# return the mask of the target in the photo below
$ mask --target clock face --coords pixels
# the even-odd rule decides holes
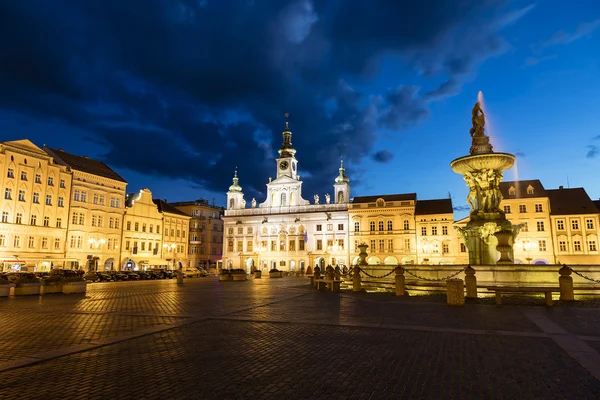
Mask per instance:
[[[280,163],[280,169],[283,170],[287,169],[288,167],[288,162],[286,161],[284,161]]]

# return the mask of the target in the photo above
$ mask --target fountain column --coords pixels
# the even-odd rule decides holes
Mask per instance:
[[[513,167],[515,160],[515,156],[507,153],[495,153],[484,130],[485,122],[485,115],[478,100],[472,111],[472,127],[470,131],[472,142],[469,155],[455,159],[449,164],[454,172],[462,175],[469,189],[469,193],[466,200],[471,208],[468,222],[466,228],[457,228],[468,250],[469,258],[469,264],[475,265],[482,264],[512,264],[514,259],[512,246],[519,228],[508,221],[503,211],[499,207],[502,197],[499,187],[503,177],[503,171]]]

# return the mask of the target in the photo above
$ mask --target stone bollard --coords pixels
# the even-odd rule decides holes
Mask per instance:
[[[318,288],[318,279],[320,279],[320,267],[318,266],[316,266],[314,270],[314,275],[313,284],[315,288]]]
[[[462,279],[448,279],[446,283],[447,285],[447,304],[453,306],[462,306],[465,304],[464,287],[464,283]]]
[[[357,265],[353,268],[353,292],[360,292],[362,288],[361,287],[360,267]]]
[[[181,285],[182,283],[183,285],[183,272],[180,268],[178,271],[177,269],[177,284]]]
[[[570,276],[572,273],[571,269],[565,264],[559,269],[560,278],[559,276],[560,298],[561,301],[573,301],[574,297],[573,278]]]
[[[404,270],[402,267],[398,266],[395,269],[395,278],[396,296],[402,296],[406,295],[405,288],[405,281]]]
[[[341,281],[341,272],[342,272],[339,266],[336,266],[334,272],[334,279],[337,281]],[[337,282],[333,284],[333,291],[335,292],[339,292],[340,290],[340,282]]]
[[[326,273],[325,278],[328,280],[333,280],[334,278],[334,270],[332,266],[330,265],[329,264],[326,268]],[[333,291],[333,283],[327,283],[326,287],[328,291]]]
[[[475,274],[476,272],[469,264],[465,269],[465,276],[466,294],[466,298],[475,299],[477,298],[477,283]]]

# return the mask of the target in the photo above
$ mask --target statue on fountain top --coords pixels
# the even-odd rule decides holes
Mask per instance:
[[[472,122],[473,126],[470,130],[471,137],[476,136],[478,137],[485,136],[484,132],[485,120],[485,115],[481,107],[479,102],[477,102],[474,107],[472,111]]]
[[[485,125],[485,115],[483,111],[479,102],[477,102],[474,107],[472,111],[472,127],[469,132],[472,138],[472,145],[470,149],[470,155],[478,154],[493,153],[492,146],[489,142],[489,137],[485,135],[484,127]]]

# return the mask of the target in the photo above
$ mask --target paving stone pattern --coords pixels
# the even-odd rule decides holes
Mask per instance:
[[[171,281],[99,283],[90,285],[86,296],[53,295],[0,300],[0,399],[282,399],[336,399],[389,398],[499,399],[514,398],[541,399],[597,399],[600,393],[600,382],[527,317],[520,306],[468,305],[457,309],[439,303],[407,299],[378,301],[368,296],[348,296],[297,288],[306,278],[264,279],[241,282],[218,282],[215,278],[188,279],[182,287]],[[600,350],[599,310],[576,308],[547,309],[540,307],[546,317],[573,335],[585,335],[592,349]],[[13,360],[22,361],[23,367],[10,367]]]

